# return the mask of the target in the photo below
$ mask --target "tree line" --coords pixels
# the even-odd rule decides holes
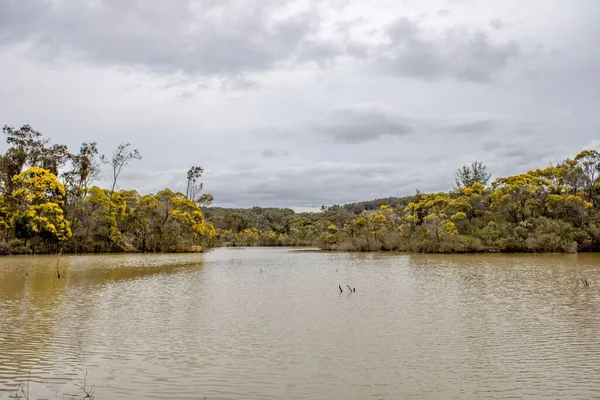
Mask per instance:
[[[448,192],[426,194],[419,191],[413,196],[382,199],[359,203],[321,207],[321,212],[296,214],[290,209],[206,209],[206,214],[216,227],[219,241],[223,244],[238,246],[258,245],[267,246],[314,246],[329,250],[364,251],[459,252],[570,252],[600,250],[600,153],[594,150],[587,150],[552,166],[490,181],[491,177],[483,163],[475,162],[457,170],[454,188]]]
[[[214,198],[209,194],[202,194],[202,167],[192,166],[182,178],[185,193],[165,189],[155,194],[141,194],[134,190],[117,190],[122,171],[142,156],[129,143],[121,144],[110,155],[100,155],[96,143],[83,143],[78,152],[71,153],[67,146],[53,144],[30,126],[26,125],[17,129],[7,126],[2,129],[9,149],[0,157],[0,254],[68,252],[118,252],[122,251],[163,252],[203,251],[216,246],[316,246],[325,250],[442,252],[568,252],[600,250],[600,152],[587,150],[552,166],[490,181],[491,177],[483,163],[475,162],[457,170],[454,188],[450,192],[424,193],[418,191],[412,196],[382,198],[369,201],[321,207],[318,213],[296,213],[288,208],[263,208],[235,209],[210,206]],[[110,189],[96,186],[103,163],[110,172]]]
[[[111,155],[99,155],[97,143],[83,143],[78,152],[72,154],[65,145],[50,144],[50,140],[27,124],[17,129],[6,125],[3,129],[8,149],[0,158],[0,254],[19,254],[65,252],[166,251],[203,251],[216,245],[217,232],[213,225],[205,220],[201,207],[213,201],[210,194],[199,195],[202,189],[201,177],[204,169],[192,165],[186,176],[186,194],[165,189],[155,194],[142,195],[134,190],[116,190],[122,172],[130,163],[141,159],[140,153],[129,144],[120,144]],[[111,171],[111,186],[108,190],[92,184],[99,179],[102,163]]]

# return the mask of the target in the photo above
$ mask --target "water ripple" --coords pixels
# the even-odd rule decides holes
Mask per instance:
[[[300,252],[287,249],[222,249],[206,255],[160,255],[74,256],[61,258],[64,279],[54,279],[52,257],[15,257],[2,259],[0,269],[0,398],[15,390],[17,383],[29,380],[33,395],[51,399],[61,399],[65,393],[77,393],[87,370],[89,384],[95,385],[97,398],[160,399],[350,399],[421,399],[600,398],[600,290],[600,256],[436,256]],[[339,293],[338,284],[357,287],[356,293]],[[591,282],[590,289],[581,286],[581,275]]]

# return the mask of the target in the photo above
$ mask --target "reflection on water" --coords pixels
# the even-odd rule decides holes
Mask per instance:
[[[296,399],[384,399],[543,398],[600,398],[600,256],[594,255],[494,255],[444,256],[328,253],[254,248],[250,249],[221,249],[205,255],[164,255],[62,256],[60,266],[64,278],[55,279],[55,257],[9,257],[0,259],[0,398],[7,397],[18,381],[30,375],[33,398],[63,399],[63,394],[76,393],[86,371],[99,399],[125,398]],[[339,293],[338,284],[356,287],[356,293]],[[590,281],[590,288],[583,287],[581,277]]]

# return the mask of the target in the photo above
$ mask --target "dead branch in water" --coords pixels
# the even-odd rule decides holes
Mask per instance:
[[[23,382],[19,382],[16,392],[8,396],[11,398],[19,400],[29,400],[30,385],[31,369],[30,369],[28,374],[28,378],[24,389]]]
[[[61,246],[58,251],[57,256],[56,270],[57,278],[60,279],[61,277],[59,270],[59,266],[60,258],[61,255],[63,250]]]
[[[588,281],[582,278],[581,279],[581,280],[585,287],[589,287],[589,285]]]
[[[83,385],[76,385],[84,394],[69,394],[63,395],[63,398],[67,398],[73,400],[93,400],[94,396],[95,386],[88,387],[87,382],[87,368],[86,371],[83,382]],[[20,381],[15,392],[9,395],[9,398],[19,400],[35,400],[30,397],[30,392],[31,370],[30,371],[26,383]]]
[[[95,389],[94,385],[89,388],[88,389],[86,384],[88,371],[87,372],[87,368],[84,377],[83,386],[76,385],[84,392],[85,396],[84,395],[83,399],[93,399],[93,396]]]

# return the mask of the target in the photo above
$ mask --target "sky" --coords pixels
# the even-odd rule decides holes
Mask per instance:
[[[204,191],[213,194],[216,205],[229,207],[276,206],[308,211],[320,206],[412,194],[418,189],[426,192],[451,190],[457,168],[476,160],[484,162],[494,178],[516,174],[564,160],[584,149],[600,148],[600,47],[596,42],[600,34],[600,2],[593,0],[506,0],[493,2],[486,0],[147,0],[0,0],[0,125],[18,126],[29,124],[56,143],[63,143],[76,152],[82,142],[97,142],[101,153],[110,155],[119,143],[130,143],[142,153],[142,160],[129,165],[123,172],[117,187],[151,194],[166,187],[183,191],[186,171],[192,164],[204,167]],[[108,185],[109,172],[105,170],[100,185]]]

